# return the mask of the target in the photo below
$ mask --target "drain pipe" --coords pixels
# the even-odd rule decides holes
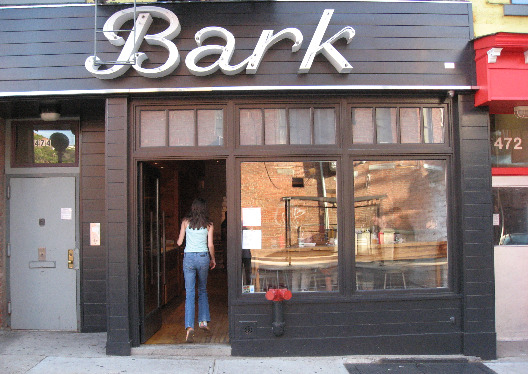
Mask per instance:
[[[292,296],[292,292],[287,289],[283,288],[284,289],[269,289],[265,295],[266,299],[273,302],[273,309],[272,311],[273,315],[272,330],[275,336],[282,336],[284,333],[285,325],[283,309],[283,300],[290,300]]]

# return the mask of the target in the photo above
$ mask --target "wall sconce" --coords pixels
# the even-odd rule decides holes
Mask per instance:
[[[40,116],[43,121],[55,121],[59,119],[61,115],[60,110],[60,105],[57,103],[41,103],[39,107],[40,115]]]
[[[528,106],[518,106],[514,107],[514,114],[517,118],[521,118],[523,119],[528,118]]]

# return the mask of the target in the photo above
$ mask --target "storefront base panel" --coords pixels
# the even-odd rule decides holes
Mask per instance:
[[[339,338],[296,339],[288,339],[280,338],[261,340],[237,340],[231,342],[232,356],[323,356],[346,355],[441,355],[460,354],[462,350],[462,335],[458,333],[446,334],[408,335],[391,336],[387,335],[381,336],[362,336]]]
[[[106,354],[108,355],[121,356],[130,356],[131,354],[131,343],[130,341],[126,342],[117,342],[107,341],[106,350]]]
[[[238,305],[231,319],[231,341],[233,355],[248,356],[314,356],[337,355],[433,355],[462,354],[463,348],[462,300],[452,295],[444,298],[429,298],[425,300],[365,300],[360,303],[284,302],[284,330],[282,335],[274,336],[272,309],[270,305]]]
[[[492,360],[497,358],[496,353],[496,333],[492,332],[484,332],[480,333],[468,333],[464,334],[464,350],[463,354],[467,356],[472,356],[479,357],[485,360]]]

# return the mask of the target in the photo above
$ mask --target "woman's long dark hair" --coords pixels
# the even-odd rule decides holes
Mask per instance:
[[[193,201],[190,211],[185,218],[189,221],[189,228],[194,229],[206,228],[213,223],[208,216],[207,205],[205,200],[201,198],[198,198]]]

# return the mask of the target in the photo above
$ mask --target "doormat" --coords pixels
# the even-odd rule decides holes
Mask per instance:
[[[397,374],[496,374],[496,372],[479,362],[469,362],[465,360],[382,360],[376,363],[358,364],[351,363],[344,366],[350,374],[380,374],[384,373]]]

